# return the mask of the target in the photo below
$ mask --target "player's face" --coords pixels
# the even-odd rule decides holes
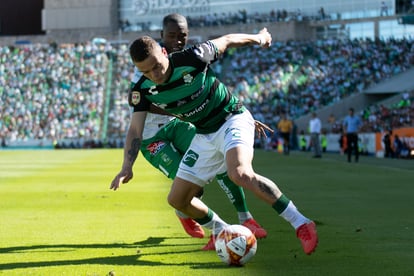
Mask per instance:
[[[153,51],[144,61],[140,62],[134,62],[134,64],[143,74],[146,77],[152,81],[157,84],[162,84],[168,79],[169,75],[168,71],[169,67],[169,62],[166,50],[160,47],[156,47]]]
[[[188,29],[187,24],[183,23],[179,23],[169,22],[164,28],[162,32],[161,31],[161,36],[163,40],[163,45],[166,49],[168,53],[170,53],[183,50],[187,43],[189,30],[188,32]]]

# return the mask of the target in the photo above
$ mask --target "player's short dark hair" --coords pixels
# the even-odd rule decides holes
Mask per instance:
[[[135,62],[141,62],[145,60],[152,52],[154,48],[158,45],[156,41],[150,37],[148,36],[143,36],[133,41],[129,48],[129,51],[131,59]]]
[[[163,29],[165,29],[168,24],[168,23],[183,24],[188,25],[186,17],[180,14],[176,13],[172,13],[167,15],[163,18]]]

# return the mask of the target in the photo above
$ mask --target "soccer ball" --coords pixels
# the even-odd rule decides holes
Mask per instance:
[[[255,235],[247,227],[240,225],[230,225],[221,230],[221,231],[216,238],[215,243],[216,252],[220,259],[225,263],[229,265],[241,266],[248,262],[255,254],[257,249],[257,241]]]

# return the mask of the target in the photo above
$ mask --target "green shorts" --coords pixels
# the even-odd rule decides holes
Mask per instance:
[[[187,150],[195,134],[195,127],[191,124],[177,119],[173,119],[167,124],[161,127],[154,137],[143,140],[140,151],[143,155],[154,167],[158,169],[171,179],[175,178],[179,165],[184,154]]]

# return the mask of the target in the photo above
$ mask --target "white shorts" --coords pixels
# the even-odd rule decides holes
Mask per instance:
[[[189,148],[183,158],[178,169],[177,176],[183,179],[191,182],[203,187],[206,184],[213,180],[217,174],[224,173],[227,169],[225,159],[225,155],[228,150],[237,147],[243,147],[243,150],[253,152],[255,129],[254,119],[248,110],[242,113],[233,115],[224,123],[218,131],[208,134],[196,134]]]

